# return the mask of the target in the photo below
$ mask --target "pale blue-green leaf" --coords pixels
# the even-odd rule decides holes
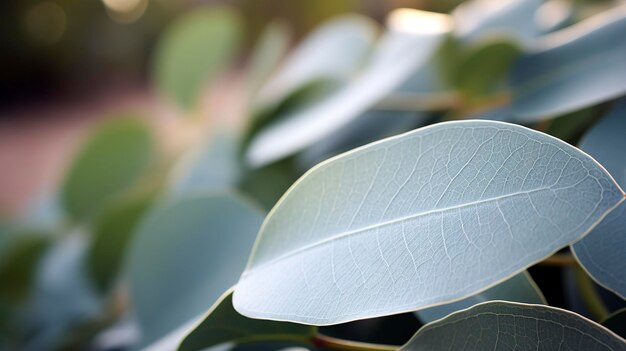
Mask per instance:
[[[78,154],[67,173],[61,191],[61,199],[67,213],[75,219],[82,220],[93,216],[109,201],[116,196],[129,189],[135,183],[152,160],[154,149],[153,141],[149,128],[143,121],[130,117],[123,117],[104,122],[100,127],[94,130]]]
[[[364,62],[370,50],[378,31],[378,27],[375,22],[364,16],[350,14],[332,18],[318,27],[301,42],[288,56],[282,66],[259,91],[256,104],[263,106],[276,104],[293,92],[313,82],[321,80],[344,81],[350,78]]]
[[[533,50],[520,58],[514,66],[511,75],[511,88],[513,92],[513,108],[519,122],[531,122],[544,119],[576,110],[626,94],[626,65],[620,64],[626,60],[626,38],[623,34],[626,30],[626,4],[593,17],[577,24],[544,37]]]
[[[203,319],[184,339],[180,346],[179,351],[192,351],[204,349],[228,342],[235,344],[242,344],[263,341],[288,341],[305,343],[310,341],[315,331],[314,327],[297,324],[254,319],[247,318],[237,313],[232,306],[232,288],[219,298]]]
[[[130,293],[142,333],[141,346],[148,345],[186,323],[193,323],[194,318],[201,316],[223,292],[235,283],[244,266],[255,236],[263,216],[261,212],[235,195],[214,195],[198,193],[177,199],[154,209],[141,224],[135,236],[128,258],[128,269],[130,284]]]
[[[607,319],[602,322],[602,325],[609,329],[615,333],[623,338],[626,338],[626,307],[611,314]]]
[[[73,232],[56,243],[46,252],[39,263],[39,267],[35,279],[34,293],[30,305],[32,309],[31,316],[34,329],[39,331],[29,339],[26,349],[35,350],[52,350],[61,341],[64,334],[73,327],[91,320],[101,313],[102,307],[102,302],[97,296],[95,289],[91,286],[86,268],[86,255],[89,242],[89,238],[81,232]]]
[[[20,222],[25,223],[30,227],[45,228],[58,228],[63,222],[65,214],[63,208],[60,197],[55,191],[46,191],[40,195],[26,211],[20,220]]]
[[[477,305],[422,327],[400,351],[439,350],[535,350],[546,351],[555,350],[590,351],[602,350],[611,351],[626,349],[626,342],[614,333],[598,324],[570,311],[548,306],[495,301]]]
[[[241,20],[237,12],[227,8],[207,7],[193,10],[179,18],[167,28],[157,45],[153,70],[153,78],[159,89],[182,108],[188,110],[194,108],[202,89],[223,70],[227,67],[234,55],[239,44],[242,29]]]
[[[455,21],[455,35],[464,42],[474,42],[489,37],[505,37],[513,40],[523,46],[531,46],[540,32],[535,20],[535,15],[542,2],[541,0],[474,0],[464,2],[452,11]]]
[[[248,162],[255,166],[261,166],[285,157],[316,143],[348,124],[394,90],[422,66],[436,49],[444,34],[450,31],[450,20],[447,15],[436,14],[414,10],[415,12],[395,12],[390,17],[390,28],[380,40],[375,52],[365,68],[363,73],[352,82],[319,103],[301,109],[260,131],[252,140],[246,154]],[[423,22],[430,24],[429,29],[419,25]]]
[[[509,123],[470,120],[436,124],[365,146],[321,163],[298,180],[272,210],[264,222],[248,265],[235,291],[234,306],[246,316],[324,325],[420,309],[467,297],[503,281],[582,237],[612,209],[625,199],[622,191],[602,166],[581,151],[548,135]]]
[[[469,297],[465,299],[448,304],[429,308],[414,312],[422,322],[427,323],[440,319],[454,312],[468,308],[482,302],[497,300],[502,300],[516,302],[538,304],[546,304],[546,300],[534,281],[526,271],[518,274],[507,280],[478,294]]]
[[[599,284],[626,299],[626,205],[622,204],[612,212],[588,235],[572,246],[573,251],[578,260],[595,281]],[[624,158],[623,151],[626,147],[626,97],[616,103],[608,114],[584,136],[580,144],[581,149],[585,151],[601,163],[613,176],[622,187],[626,186],[626,158]]]
[[[290,42],[292,34],[290,29],[285,22],[276,20],[270,23],[261,34],[254,48],[249,61],[246,74],[249,93],[254,94],[271,75],[277,67],[287,52]]]
[[[241,166],[239,160],[239,149],[237,137],[232,132],[226,131],[222,131],[211,134],[204,143],[183,157],[173,172],[171,177],[169,186],[172,194],[177,195],[181,195],[192,194],[199,191],[218,190],[233,188],[238,182],[241,176]]]

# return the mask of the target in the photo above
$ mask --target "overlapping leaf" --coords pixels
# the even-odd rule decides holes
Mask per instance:
[[[626,6],[621,6],[570,27],[547,36],[529,53],[521,57],[514,66],[512,73],[513,107],[519,120],[528,122],[542,119],[573,111],[626,94],[626,65],[620,64],[626,57],[626,38],[623,34],[626,30]]]
[[[315,167],[294,184],[271,211],[262,227],[252,256],[234,294],[235,309],[247,316],[323,325],[419,309],[465,297],[499,283],[583,236],[624,198],[621,189],[598,163],[577,149],[550,136],[515,125],[489,121],[460,121],[434,125],[368,145],[334,158]]]
[[[626,299],[626,205],[622,204],[612,212],[587,236],[572,246],[573,252],[581,264],[599,284],[616,293]],[[581,142],[581,148],[602,163],[620,185],[626,186],[626,159],[623,155],[623,151],[626,147],[626,139],[624,135],[626,131],[626,99],[621,99],[614,106],[611,112],[587,133]]]
[[[401,84],[420,68],[436,49],[444,34],[451,30],[450,19],[445,15],[416,11],[403,10],[390,15],[390,29],[381,39],[373,56],[361,75],[351,83],[325,99],[315,104],[296,111],[279,122],[269,126],[257,134],[252,140],[246,155],[250,164],[260,166],[277,160],[301,150],[315,143],[346,125],[371,107]]]
[[[454,312],[465,309],[482,302],[498,300],[536,304],[546,304],[545,298],[535,283],[527,272],[523,272],[518,274],[507,280],[495,286],[480,293],[452,303],[420,310],[415,312],[422,322],[428,323],[442,318]]]
[[[356,15],[344,15],[332,19],[319,26],[300,43],[289,55],[282,66],[260,90],[257,104],[264,106],[277,103],[292,93],[313,82],[326,80],[335,81],[343,81],[349,78],[357,70],[369,53],[370,47],[377,33],[377,25],[368,18]]]
[[[99,129],[95,130],[81,150],[66,175],[62,190],[62,202],[68,214],[76,219],[84,219],[92,216],[110,200],[124,191],[134,184],[153,158],[153,141],[147,126],[140,121],[132,118],[118,118],[105,123]]]
[[[140,226],[130,251],[128,265],[131,298],[141,329],[142,346],[148,345],[187,323],[193,324],[195,319],[202,315],[223,292],[235,283],[243,268],[262,217],[259,211],[237,197],[230,195],[210,195],[201,193],[180,198],[153,210]]]
[[[429,324],[420,329],[410,341],[399,350],[406,351],[433,350],[495,350],[508,349],[531,350],[576,350],[580,351],[611,350],[626,350],[626,342],[606,328],[572,312],[548,306],[511,303],[499,301],[484,303],[456,313],[444,319]]]

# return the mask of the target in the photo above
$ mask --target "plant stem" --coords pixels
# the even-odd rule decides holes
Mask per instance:
[[[574,266],[574,281],[578,291],[582,298],[585,305],[598,321],[603,321],[610,315],[602,300],[599,296],[595,287],[592,281],[584,270],[579,266]]]
[[[336,350],[359,351],[393,351],[398,350],[399,346],[376,344],[365,343],[346,340],[327,336],[318,333],[313,336],[313,344],[318,347],[323,347],[330,348]]]
[[[459,96],[453,93],[415,94],[410,94],[394,93],[375,104],[375,109],[395,111],[435,111],[453,109],[458,108],[460,103]]]

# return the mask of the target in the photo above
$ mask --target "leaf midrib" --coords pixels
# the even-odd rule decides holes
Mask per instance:
[[[371,230],[383,228],[397,223],[401,223],[413,219],[430,215],[469,207],[475,205],[494,202],[499,200],[523,195],[527,195],[547,190],[551,190],[552,186],[548,186],[526,191],[520,191],[480,200],[472,201],[467,203],[431,210],[402,217],[382,222],[351,230],[332,236],[317,241],[306,245],[281,255],[258,266],[252,266],[244,271],[242,278],[264,268],[308,250],[328,243]]]

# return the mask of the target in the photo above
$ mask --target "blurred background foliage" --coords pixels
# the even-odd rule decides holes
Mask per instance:
[[[403,7],[450,14],[462,0],[339,0],[317,1],[239,0],[227,1],[105,0],[99,1],[27,0],[2,2],[0,26],[0,308],[0,349],[49,350],[119,350],[146,346],[180,327],[184,321],[199,317],[238,279],[262,218],[294,181],[313,165],[329,157],[378,139],[439,121],[472,117],[514,121],[553,135],[575,145],[588,128],[606,113],[624,86],[581,106],[568,106],[557,112],[516,118],[513,69],[537,37],[574,25],[621,4],[610,0],[566,0],[530,1],[531,15],[516,12],[487,16],[475,9],[498,8],[497,1],[469,1],[475,8],[457,16],[469,22],[478,17],[476,28],[499,29],[509,35],[492,36],[478,30],[448,36],[426,54],[418,72],[406,72],[392,92],[366,101],[359,116],[298,148],[251,157],[267,132],[338,96],[366,72],[376,77],[377,62],[393,67],[404,54],[377,52],[386,34],[389,12]],[[530,272],[551,305],[567,308],[599,320],[625,302],[578,273],[571,263],[531,267]],[[412,313],[322,328],[325,334],[348,339],[391,344],[403,344],[421,324]],[[595,291],[600,310],[577,292],[575,285],[588,284]],[[401,42],[409,48],[419,42]]]

